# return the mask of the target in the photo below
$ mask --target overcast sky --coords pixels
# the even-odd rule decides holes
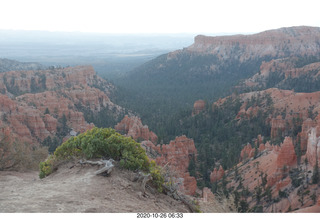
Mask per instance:
[[[243,0],[123,0],[0,0],[0,29],[33,30],[66,31],[96,32],[111,33],[195,33],[199,34],[212,33],[252,33],[276,28],[302,25],[313,26],[320,26],[319,0]]]

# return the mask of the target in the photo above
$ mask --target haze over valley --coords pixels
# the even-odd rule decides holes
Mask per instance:
[[[92,65],[100,76],[104,76],[110,79],[116,78],[128,72],[134,68],[162,54],[190,45],[193,41],[194,34],[118,34],[96,33],[66,32],[32,31],[4,30],[0,30],[0,57],[16,60],[22,62],[36,62],[45,66],[64,66],[87,65]]]

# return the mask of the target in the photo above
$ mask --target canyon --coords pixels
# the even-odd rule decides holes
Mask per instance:
[[[320,28],[301,26],[267,31],[257,34],[209,37],[200,35],[195,37],[193,44],[188,47],[162,55],[142,65],[128,74],[117,87],[97,75],[92,66],[60,67],[51,67],[47,69],[30,69],[34,64],[27,64],[24,71],[21,67],[0,73],[0,134],[25,143],[29,148],[47,146],[54,151],[55,147],[67,139],[101,124],[114,128],[120,133],[137,141],[146,152],[150,160],[154,160],[171,177],[172,182],[179,192],[191,196],[202,205],[208,205],[216,199],[231,200],[237,212],[319,212],[320,190],[316,173],[320,167],[320,90],[318,86],[320,78]],[[53,147],[53,139],[60,139]],[[118,92],[121,86],[124,93]]]

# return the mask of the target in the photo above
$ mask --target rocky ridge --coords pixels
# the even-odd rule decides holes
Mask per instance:
[[[276,59],[269,61],[262,62],[259,71],[251,77],[245,80],[239,87],[243,89],[266,89],[272,87],[277,87],[283,89],[292,89],[298,92],[313,92],[318,90],[317,82],[319,81],[320,63],[320,58],[319,54],[317,55],[309,55],[305,57],[288,57],[284,58]]]
[[[237,55],[240,60],[243,61],[253,58],[264,56],[279,57],[287,56],[288,54],[292,55],[317,54],[319,51],[320,31],[320,27],[296,26],[298,27],[283,28],[265,31],[260,33],[249,35],[218,36],[214,37],[199,35],[195,37],[194,44],[185,49],[185,51],[195,52],[205,54],[217,54],[220,59],[227,59],[231,56]]]
[[[11,71],[0,74],[0,86],[2,89],[2,94],[0,94],[0,106],[2,125],[7,126],[18,136],[21,141],[31,143],[40,144],[49,137],[52,139],[57,136],[64,137],[68,135],[70,130],[74,130],[75,133],[83,132],[95,126],[86,121],[86,113],[90,112],[93,114],[98,113],[105,109],[115,112],[112,116],[117,117],[125,110],[121,107],[111,102],[108,96],[114,87],[104,80],[98,77],[91,66],[76,66],[78,67],[58,68],[50,68],[46,70]]]
[[[43,67],[43,66],[37,63],[27,62],[19,62],[17,61],[4,58],[0,58],[0,72],[5,72],[15,70],[33,70],[42,69]]]

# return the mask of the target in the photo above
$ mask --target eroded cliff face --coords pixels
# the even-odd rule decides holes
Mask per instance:
[[[96,75],[92,66],[76,66],[78,67],[58,68],[51,68],[47,70],[25,71],[13,71],[0,74],[0,86],[2,94],[0,94],[0,107],[2,126],[10,127],[15,134],[24,142],[40,144],[48,137],[53,138],[58,135],[62,137],[69,135],[70,129],[77,133],[86,131],[94,126],[85,120],[85,113],[90,112],[92,115],[106,109],[113,112],[115,117],[120,115],[124,110],[119,106],[111,102],[108,96],[112,90],[113,86]]]
[[[197,153],[193,140],[188,138],[184,136],[177,137],[168,144],[159,145],[155,145],[150,141],[144,141],[140,143],[146,150],[147,154],[155,160],[158,165],[164,166],[168,165],[176,183],[179,187],[180,191],[186,194],[191,195],[195,195],[197,188],[197,184],[196,180],[188,171],[189,164],[192,159],[196,159]]]
[[[217,54],[220,59],[226,59],[236,54],[241,61],[248,60],[248,59],[266,56],[275,57],[299,54],[314,54],[318,53],[320,47],[318,43],[320,40],[320,28],[316,27],[312,27],[300,26],[301,27],[282,28],[274,30],[265,31],[257,34],[247,35],[219,36],[215,37],[211,37],[200,35],[195,37],[195,43],[186,49],[188,51],[208,54]]]
[[[320,166],[320,138],[319,134],[317,134],[316,128],[318,128],[320,127],[315,127],[315,128],[311,128],[308,133],[308,139],[307,146],[306,157],[311,166],[314,167],[317,163],[319,168]]]
[[[136,140],[149,140],[155,144],[157,143],[158,138],[156,134],[149,130],[148,126],[142,124],[141,119],[135,116],[128,117],[130,116],[126,115],[122,120],[122,121],[118,123],[115,127],[115,129],[121,133],[131,137]]]
[[[82,87],[97,85],[103,83],[107,86],[110,84],[100,78],[96,75],[92,66],[75,66],[77,67],[57,68],[50,68],[46,70],[39,70],[17,71],[11,71],[0,74],[0,82],[6,86],[6,91],[11,93],[14,95],[19,95],[25,93],[37,93],[48,90],[69,88],[75,85],[84,86]]]
[[[299,57],[289,57],[262,62],[259,72],[258,72],[251,77],[245,80],[243,84],[239,85],[242,86],[250,87],[253,89],[266,89],[272,87],[276,87],[284,89],[292,89],[298,92],[309,91],[318,91],[317,82],[319,80],[320,64],[320,60],[319,56],[314,56],[310,54],[305,56],[310,58]]]
[[[185,136],[178,136],[175,140],[171,141],[168,145],[162,145],[161,148],[162,148],[161,153],[162,153],[161,157],[156,158],[156,161],[158,164],[163,166],[167,164],[170,165],[172,170],[177,173],[177,174],[182,180],[182,184],[186,194],[193,195],[195,194],[197,186],[196,179],[189,174],[188,169],[189,163],[193,156],[196,156],[197,152],[193,140],[188,138]]]

